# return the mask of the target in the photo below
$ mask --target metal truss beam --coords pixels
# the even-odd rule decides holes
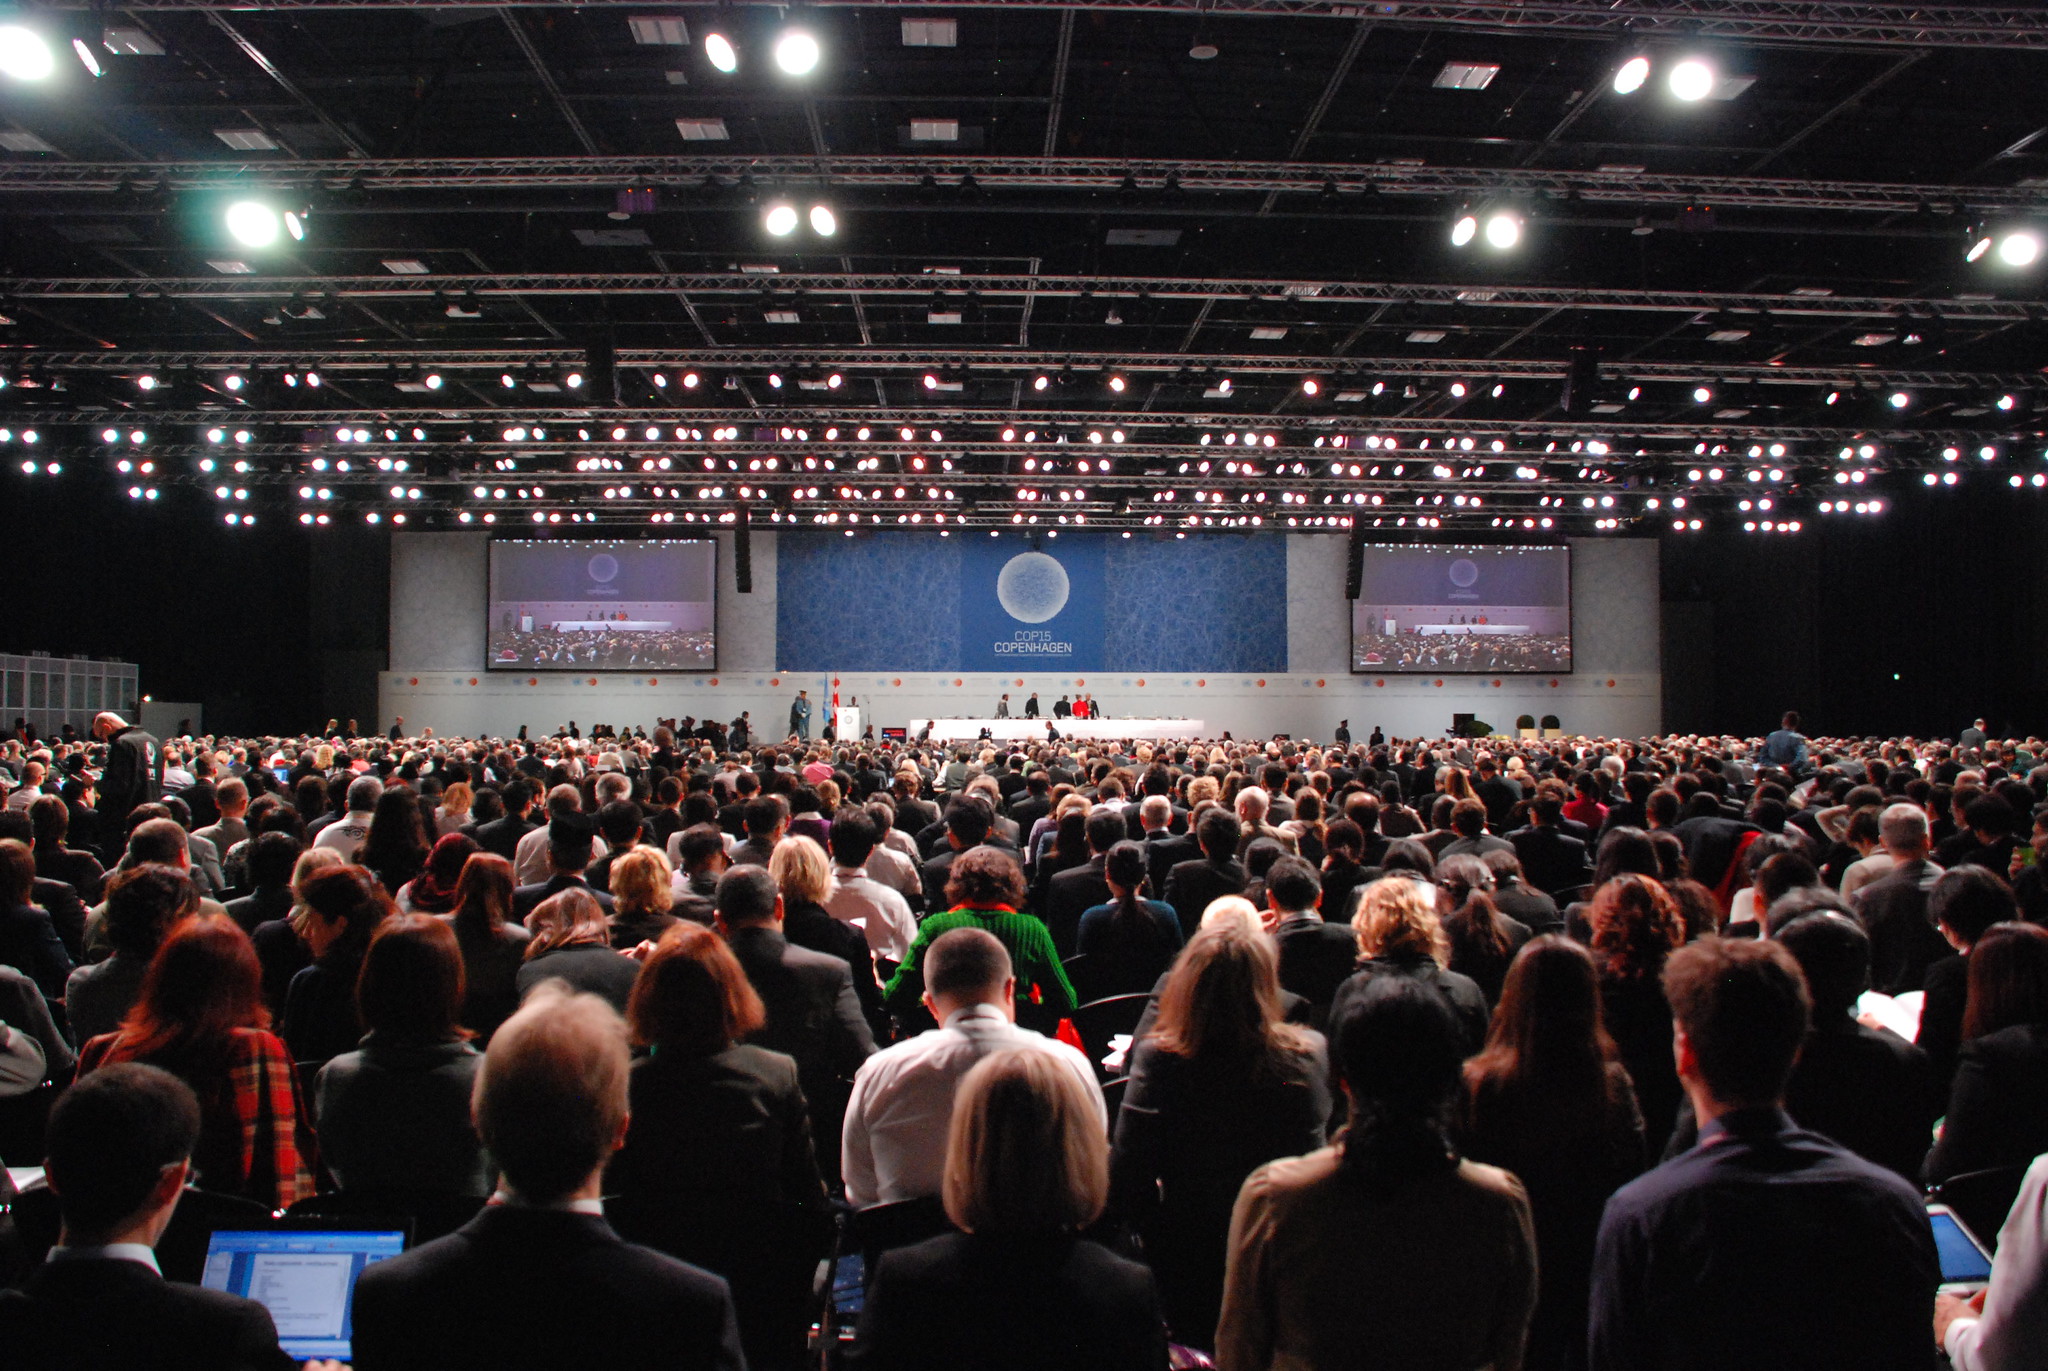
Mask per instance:
[[[1402,0],[1398,3],[1361,3],[1357,0],[961,0],[947,9],[1056,10],[1360,19],[1393,26],[1470,28],[1497,32],[1726,38],[1756,42],[2048,49],[2048,17],[2037,7],[2012,5],[1902,4],[1879,0]],[[137,12],[260,11],[308,13],[387,9],[496,10],[500,0],[125,0],[121,8]],[[812,0],[813,8],[925,9],[930,0]],[[644,9],[644,0],[547,0],[521,8]],[[93,0],[54,0],[46,9],[93,8]]]
[[[1466,357],[1439,358],[1249,354],[1064,352],[1000,349],[703,347],[617,350],[616,366],[630,370],[787,371],[796,376],[829,369],[865,374],[959,368],[989,374],[1114,371],[1133,374],[1212,373],[1241,380],[1248,377],[1357,376],[1369,380],[1456,379],[1477,382],[1562,380],[1570,365],[1566,360]],[[585,355],[574,349],[444,350],[427,345],[416,348],[223,352],[219,351],[0,351],[0,367],[30,365],[53,373],[210,372],[304,369],[359,374],[425,366],[447,372],[519,372],[526,368],[583,365]],[[2019,391],[2048,389],[2048,375],[2038,372],[1963,372],[1914,368],[1695,362],[1640,362],[1611,362],[1602,369],[1607,382],[1747,382],[1766,385]]]
[[[1057,298],[1314,302],[1318,304],[1440,306],[1484,311],[1579,310],[1662,314],[1720,312],[1789,318],[1915,320],[2014,323],[2048,319],[2048,302],[1983,298],[1893,297],[1311,280],[1000,274],[755,274],[739,273],[609,273],[292,277],[249,276],[162,278],[106,277],[20,278],[0,282],[0,299],[23,301],[166,299],[198,301],[247,301],[343,299],[429,302],[439,297],[670,296],[753,298],[783,308],[852,297],[991,301]]]
[[[1141,192],[1163,214],[1175,213],[1173,194],[1334,195],[1336,204],[1357,204],[1366,194],[1433,199],[1504,195],[1534,202],[1567,200],[1634,207],[1648,205],[1890,214],[1920,210],[2029,211],[2048,205],[2048,188],[1817,180],[1752,176],[1674,175],[1651,173],[1205,160],[967,156],[938,154],[925,156],[597,156],[140,163],[12,162],[0,166],[0,193],[110,192],[160,188],[182,192],[342,190],[615,189],[627,185],[699,190],[741,183],[830,184],[837,188],[963,188],[972,192],[1015,191]]]

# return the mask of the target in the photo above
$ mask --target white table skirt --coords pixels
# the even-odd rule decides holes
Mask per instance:
[[[1043,741],[1047,736],[1046,724],[1051,723],[1062,739],[1189,739],[1205,737],[1202,720],[1153,718],[1065,719],[1012,717],[1008,719],[972,718],[910,719],[907,734],[914,742],[929,723],[933,741],[974,740],[986,729],[995,741]]]

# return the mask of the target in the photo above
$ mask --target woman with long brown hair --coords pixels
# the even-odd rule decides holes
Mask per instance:
[[[1277,957],[1270,937],[1229,919],[1199,930],[1169,974],[1151,1033],[1134,1048],[1129,1085],[1114,1127],[1112,1193],[1118,1212],[1141,1226],[1173,1338],[1185,1345],[1212,1348],[1221,1303],[1231,1208],[1246,1175],[1274,1157],[1298,1155],[1322,1146],[1331,1106],[1326,1046],[1321,1034],[1282,1022]]]
[[[1535,1371],[1584,1365],[1590,1270],[1599,1221],[1607,1196],[1642,1170],[1645,1161],[1643,1127],[1630,1078],[1602,1021],[1599,982],[1592,957],[1580,945],[1559,935],[1535,938],[1520,951],[1508,972],[1485,1050],[1466,1063],[1458,1133],[1464,1154],[1516,1174],[1528,1192],[1541,1255],[1538,1299],[1524,1365]]]
[[[640,964],[611,947],[609,919],[588,887],[569,886],[544,901],[527,916],[527,927],[532,932],[516,982],[522,997],[542,980],[559,977],[576,989],[602,996],[623,1014]]]
[[[1681,1093],[1673,1060],[1672,1014],[1661,987],[1661,975],[1668,956],[1685,942],[1685,929],[1676,903],[1654,878],[1628,872],[1605,882],[1595,893],[1589,913],[1591,949],[1600,978],[1603,1018],[1632,1080],[1642,1111],[1650,1154],[1659,1155],[1674,1126]]]
[[[193,1155],[196,1185],[221,1193],[239,1195],[279,1210],[313,1193],[310,1128],[290,1052],[271,1031],[261,992],[261,968],[248,936],[228,919],[201,917],[187,919],[169,933],[151,962],[137,1002],[117,1030],[89,1040],[80,1052],[79,1075],[120,1062],[140,1062],[166,1069],[189,1084],[201,1102],[201,1134]]]
[[[313,961],[293,976],[285,998],[282,1034],[297,1061],[326,1061],[357,1046],[363,1031],[355,1000],[356,984],[369,940],[383,920],[396,910],[370,869],[346,864],[319,870],[306,881],[299,897],[305,908],[304,938]]]
[[[1500,913],[1493,902],[1494,877],[1484,862],[1474,855],[1456,854],[1440,859],[1437,870],[1440,920],[1449,944],[1449,968],[1475,980],[1490,1007],[1498,1002],[1511,960],[1532,934],[1527,926]]]
[[[456,886],[454,907],[447,918],[455,934],[464,965],[466,989],[460,1020],[485,1045],[498,1027],[517,1009],[520,997],[516,980],[531,934],[512,917],[515,885],[512,864],[502,856],[478,851],[466,859]]]
[[[1942,1133],[1926,1161],[1925,1180],[1934,1185],[1962,1172],[2025,1164],[2048,1148],[2048,930],[2029,923],[2007,922],[1993,925],[1973,946],[1968,958],[1968,990],[1958,1062]]]

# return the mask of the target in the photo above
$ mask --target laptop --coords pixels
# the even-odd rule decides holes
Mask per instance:
[[[1940,1272],[1940,1289],[1942,1293],[1964,1296],[1988,1287],[1992,1270],[1992,1256],[1981,1241],[1948,1206],[1930,1203],[1927,1208],[1936,1243]]]
[[[201,1283],[205,1288],[224,1291],[260,1302],[271,1312],[282,1349],[297,1362],[318,1359],[352,1360],[351,1304],[356,1278],[367,1265],[400,1254],[407,1246],[410,1230],[407,1222],[376,1220],[345,1227],[288,1225],[257,1230],[219,1230],[211,1233]]]

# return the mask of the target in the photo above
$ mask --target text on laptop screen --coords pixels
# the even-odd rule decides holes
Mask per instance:
[[[260,1302],[271,1312],[282,1348],[296,1360],[327,1358],[346,1360],[351,1356],[351,1301],[356,1278],[368,1264],[398,1255],[405,1248],[402,1230],[303,1231],[215,1231],[211,1236],[201,1284]]]

